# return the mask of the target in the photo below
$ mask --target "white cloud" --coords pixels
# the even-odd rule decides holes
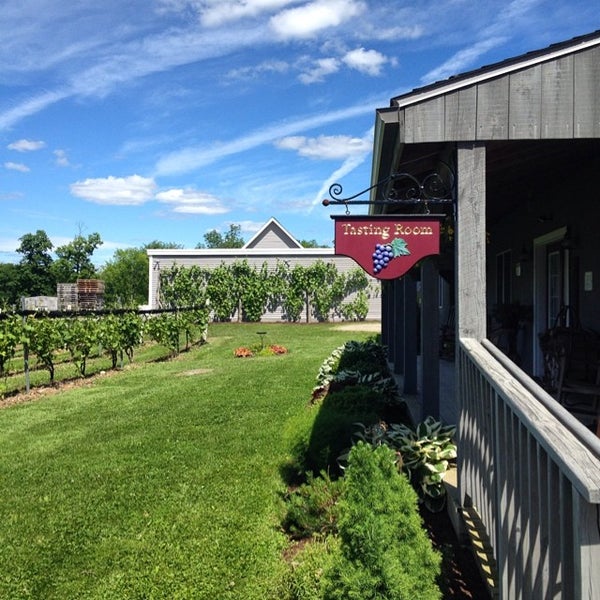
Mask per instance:
[[[382,54],[375,50],[366,50],[362,47],[360,47],[347,53],[341,60],[349,67],[363,73],[374,76],[379,75],[384,64],[388,63],[388,59]]]
[[[287,62],[280,60],[268,60],[256,65],[248,66],[232,70],[227,73],[227,77],[234,79],[255,79],[265,74],[274,73],[283,74],[289,71],[289,65]]]
[[[321,204],[323,199],[327,194],[332,184],[337,182],[350,173],[363,163],[367,155],[362,153],[361,155],[351,156],[345,160],[343,164],[337,169],[326,179],[313,199],[309,212],[316,206]]]
[[[7,129],[11,127],[23,119],[39,112],[51,105],[71,95],[63,90],[57,90],[52,92],[44,92],[35,97],[26,100],[7,110],[0,112],[0,130]]]
[[[338,26],[343,23],[362,13],[366,8],[365,3],[357,0],[315,0],[301,6],[285,10],[270,18],[270,25],[277,35],[282,39],[295,38],[308,38],[313,36],[324,29]]]
[[[477,59],[488,51],[504,42],[504,38],[490,38],[479,42],[454,54],[452,57],[422,77],[421,80],[425,84],[445,79],[463,71],[474,64]]]
[[[228,22],[248,17],[255,17],[265,12],[271,12],[292,3],[298,0],[229,0],[215,0],[204,4],[209,4],[201,10],[200,20],[203,25],[209,27],[216,27]]]
[[[359,138],[341,135],[335,136],[326,136],[322,135],[315,138],[309,138],[302,136],[292,136],[280,139],[275,144],[278,148],[286,150],[294,150],[301,156],[321,160],[334,160],[345,159],[352,156],[363,156],[372,150],[372,137]]]
[[[225,143],[210,143],[205,146],[185,148],[181,150],[167,154],[159,159],[155,168],[156,175],[172,175],[186,173],[214,163],[222,158],[243,152],[284,137],[335,122],[353,118],[360,115],[371,114],[376,107],[380,106],[380,98],[367,99],[353,106],[346,107],[338,110],[288,122],[277,122],[263,129],[257,130],[241,137]]]
[[[4,167],[9,170],[13,170],[25,173],[30,171],[30,168],[24,164],[20,163],[10,162],[10,161],[4,163]]]
[[[156,194],[156,200],[171,205],[173,212],[183,214],[191,214],[214,215],[227,213],[230,210],[222,204],[215,196],[206,193],[191,189],[186,189],[174,188]]]
[[[361,34],[362,38],[371,40],[394,41],[396,42],[404,40],[415,40],[425,36],[426,30],[422,25],[413,25],[411,26],[404,26],[380,27],[368,26]]]
[[[316,61],[299,76],[299,80],[305,84],[309,84],[323,81],[325,77],[338,71],[340,63],[336,58],[323,58]]]
[[[53,151],[55,158],[55,163],[57,166],[66,167],[71,166],[65,151],[61,149],[57,149]]]
[[[239,225],[241,229],[241,232],[254,234],[258,232],[266,224],[263,222],[259,222],[247,220],[243,220],[241,221],[228,223],[228,225]]]
[[[105,178],[90,178],[71,184],[70,189],[73,195],[88,201],[103,205],[134,206],[140,205],[152,199],[156,188],[156,183],[152,178],[148,178],[137,175],[132,175],[125,178],[109,176]]]
[[[46,143],[43,141],[36,141],[24,139],[21,139],[11,143],[7,147],[8,149],[15,150],[19,152],[26,152],[39,150],[45,147]]]

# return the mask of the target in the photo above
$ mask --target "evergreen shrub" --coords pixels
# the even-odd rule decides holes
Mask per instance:
[[[339,503],[339,528],[340,548],[334,555],[322,581],[322,599],[327,600],[431,600],[441,598],[441,593],[435,581],[440,572],[441,557],[432,547],[417,509],[417,495],[404,475],[399,472],[395,462],[395,453],[386,446],[373,447],[361,441],[351,450],[345,477],[344,493]]]

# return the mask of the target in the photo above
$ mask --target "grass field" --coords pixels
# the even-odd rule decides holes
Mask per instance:
[[[281,492],[286,488],[280,472],[288,456],[290,436],[298,425],[310,422],[307,405],[319,366],[335,347],[350,339],[365,339],[370,333],[346,331],[331,325],[211,324],[207,343],[168,361],[140,364],[95,378],[91,384],[41,396],[34,401],[9,406],[0,411],[0,599],[150,599],[265,600],[277,597],[285,539],[279,528]],[[285,355],[233,358],[234,348],[260,343],[257,331],[266,331],[263,342],[283,345],[290,351]]]

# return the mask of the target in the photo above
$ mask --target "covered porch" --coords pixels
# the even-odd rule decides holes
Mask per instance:
[[[418,271],[382,286],[382,336],[390,351],[390,359],[407,396],[414,396],[418,413],[458,422],[458,486],[461,509],[478,514],[498,567],[497,590],[499,598],[537,597],[574,599],[600,597],[600,439],[558,401],[548,374],[548,365],[540,338],[556,325],[557,316],[569,306],[568,328],[600,332],[600,296],[596,288],[600,275],[597,232],[588,225],[600,221],[596,179],[600,168],[600,33],[596,32],[393,98],[390,107],[377,111],[372,186],[372,214],[399,214],[443,210],[446,224],[441,256],[423,259]],[[440,280],[455,290],[454,362],[440,361]],[[400,184],[399,173],[407,173],[422,183],[434,175],[442,185],[453,190],[453,204],[438,207],[426,196],[415,201]],[[448,388],[448,371],[455,377],[452,389]],[[455,414],[445,406],[454,397]]]

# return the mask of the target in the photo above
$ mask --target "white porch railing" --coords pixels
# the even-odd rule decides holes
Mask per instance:
[[[459,483],[462,502],[475,508],[488,535],[497,565],[499,597],[503,600],[559,598],[569,600],[600,598],[600,441],[489,342],[481,343],[473,339],[461,339],[457,355],[457,399],[460,408],[459,435]]]

